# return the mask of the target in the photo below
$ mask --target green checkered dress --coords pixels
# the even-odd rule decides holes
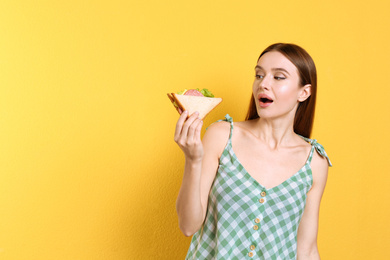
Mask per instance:
[[[313,182],[310,164],[314,150],[327,159],[330,166],[332,166],[322,146],[314,140],[302,137],[312,144],[312,149],[305,165],[291,177],[276,187],[267,189],[250,176],[238,160],[232,148],[233,119],[227,114],[224,119],[231,124],[229,140],[221,156],[218,170],[209,195],[207,213],[204,223],[199,231],[194,234],[187,254],[186,259],[205,259],[209,260],[214,259],[234,260],[251,259],[279,259],[283,260],[296,259],[297,239],[297,231],[305,206],[307,193],[310,189]]]

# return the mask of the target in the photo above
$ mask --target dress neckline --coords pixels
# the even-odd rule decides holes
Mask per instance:
[[[242,168],[244,172],[246,177],[262,188],[262,190],[271,191],[277,189],[281,186],[284,186],[284,184],[289,182],[297,175],[302,172],[305,168],[311,172],[311,165],[310,167],[311,158],[313,155],[314,150],[314,146],[311,142],[311,148],[308,156],[306,160],[304,165],[296,172],[288,178],[279,184],[270,188],[268,188],[263,185],[250,174],[238,158],[233,148],[232,141],[231,137],[230,136],[227,147],[225,149],[229,147],[230,145],[231,154],[233,157]],[[308,139],[305,138],[299,135],[304,141],[308,142]],[[230,123],[233,125],[233,122]]]

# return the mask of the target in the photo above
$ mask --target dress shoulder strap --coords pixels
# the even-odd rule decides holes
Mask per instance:
[[[314,151],[314,149],[323,157],[327,159],[328,163],[328,164],[331,168],[332,164],[326,152],[325,151],[324,147],[320,144],[318,143],[316,139],[312,139],[301,136],[305,141],[309,142],[312,146],[312,147],[308,160],[309,164],[310,163],[312,159]]]
[[[233,121],[232,116],[231,118],[229,114],[226,114],[225,117],[226,118],[221,121],[224,121],[229,122],[231,127],[230,126],[230,131],[229,140],[231,140],[233,132]]]

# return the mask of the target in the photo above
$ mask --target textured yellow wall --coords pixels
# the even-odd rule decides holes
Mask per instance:
[[[0,1],[0,259],[59,259],[184,259],[190,240],[178,232],[175,203],[182,176],[183,156],[173,141],[174,126],[178,116],[165,94],[186,88],[207,87],[225,100],[206,120],[207,125],[228,113],[236,120],[242,120],[247,109],[257,56],[268,45],[275,42],[294,42],[306,48],[316,61],[319,75],[319,94],[314,135],[325,147],[333,162],[323,200],[320,219],[319,248],[323,259],[388,259],[390,182],[389,149],[390,51],[388,1],[377,0],[367,1],[253,1],[155,1],[90,1]]]

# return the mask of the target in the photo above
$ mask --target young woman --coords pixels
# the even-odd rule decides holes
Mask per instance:
[[[317,87],[316,70],[313,60],[306,51],[297,45],[277,43],[270,46],[263,51],[256,63],[252,97],[246,121],[232,123],[233,119],[227,114],[225,120],[211,125],[206,132],[202,142],[200,137],[202,122],[195,113],[186,120],[188,112],[184,111],[177,122],[174,139],[183,151],[185,156],[185,166],[183,180],[176,204],[180,228],[186,236],[193,236],[186,259],[308,259],[320,259],[317,247],[318,222],[320,203],[327,179],[328,168],[331,164],[322,146],[313,139],[309,139],[313,122]]]

